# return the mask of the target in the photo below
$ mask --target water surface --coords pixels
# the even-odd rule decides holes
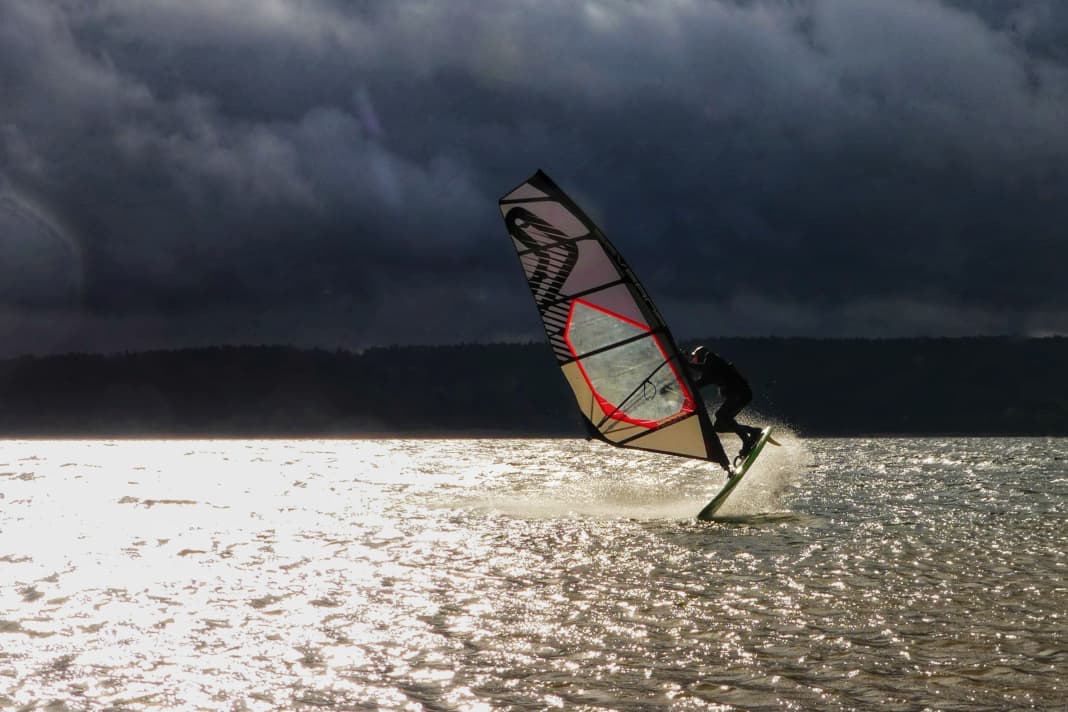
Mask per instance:
[[[545,709],[956,709],[1063,708],[1068,670],[1068,439],[878,439],[786,440],[782,448],[767,450],[722,521],[706,523],[692,519],[723,481],[708,465],[572,440],[10,442],[0,443],[0,705],[28,709]]]

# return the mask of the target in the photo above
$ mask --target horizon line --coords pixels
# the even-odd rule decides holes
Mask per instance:
[[[438,349],[511,346],[516,347],[531,347],[545,343],[543,339],[534,338],[526,341],[473,341],[425,344],[416,343],[402,344],[379,344],[361,347],[314,345],[316,346],[280,343],[224,343],[168,347],[153,347],[140,349],[27,352],[0,356],[0,361],[26,359],[80,356],[107,357],[219,350],[271,349],[310,352],[338,353],[358,356],[370,351],[396,349]],[[776,335],[754,336],[710,336],[678,339],[680,344],[699,343],[715,343],[719,341],[785,341],[855,342],[860,341],[881,342],[993,340],[1054,341],[1068,338],[1068,334],[983,334],[944,336],[925,335],[903,336],[786,336]]]

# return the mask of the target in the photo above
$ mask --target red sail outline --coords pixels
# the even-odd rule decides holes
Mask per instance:
[[[692,396],[671,359],[656,334],[646,325],[582,299],[574,299],[571,304],[564,333],[564,339],[573,356],[586,383],[605,416],[634,425],[653,430],[666,422],[676,419],[680,414],[687,415],[694,412],[696,408]],[[679,410],[672,414],[656,421],[634,418],[602,396],[592,382],[575,348],[570,339],[570,332],[575,308],[578,303],[635,327],[649,334],[663,357],[682,393],[684,400]]]

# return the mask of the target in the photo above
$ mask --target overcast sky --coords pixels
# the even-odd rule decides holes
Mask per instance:
[[[629,260],[679,337],[755,335],[868,336],[1068,333],[1068,4],[1060,0],[858,0],[730,1],[426,0],[1,0],[0,5],[0,353],[139,349],[222,343],[281,343],[332,347],[541,338],[539,322],[495,201],[541,167],[590,212]]]

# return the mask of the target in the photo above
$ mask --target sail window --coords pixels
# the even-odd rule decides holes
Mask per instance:
[[[658,337],[646,326],[581,299],[575,299],[572,304],[565,334],[565,339],[604,415],[636,425],[653,428],[666,420],[694,410],[694,403]]]

